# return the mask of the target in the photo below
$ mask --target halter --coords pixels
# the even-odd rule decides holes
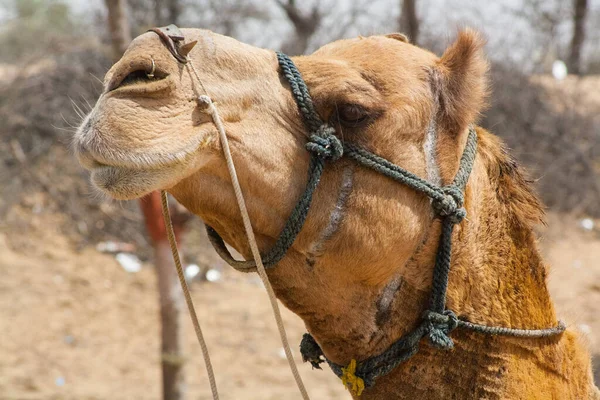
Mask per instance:
[[[287,55],[277,52],[277,58],[282,72],[288,82],[305,124],[310,134],[305,147],[310,153],[307,186],[291,213],[274,245],[269,252],[261,257],[265,268],[274,268],[293,244],[305,223],[314,192],[318,185],[325,166],[344,156],[393,180],[424,194],[432,200],[432,207],[436,217],[441,219],[441,233],[434,266],[431,295],[428,309],[423,312],[421,320],[417,328],[400,338],[381,354],[359,361],[353,359],[347,366],[337,364],[326,358],[317,342],[310,334],[305,333],[299,348],[304,359],[320,370],[320,363],[327,362],[332,370],[353,393],[359,396],[365,387],[371,387],[377,378],[388,373],[418,352],[421,339],[427,337],[432,345],[441,349],[452,349],[454,344],[449,334],[456,328],[469,329],[483,334],[530,338],[542,338],[561,334],[566,328],[563,322],[559,321],[557,326],[544,329],[520,329],[487,326],[459,319],[453,311],[446,308],[446,294],[451,263],[452,235],[454,227],[467,216],[464,206],[464,191],[476,157],[477,149],[477,135],[473,127],[469,128],[467,142],[460,161],[458,170],[451,184],[441,187],[431,183],[377,155],[351,143],[343,143],[335,135],[335,129],[328,123],[323,121],[315,109],[310,93],[297,67]],[[256,262],[235,260],[226,247],[224,241],[216,231],[207,225],[208,236],[217,253],[236,270],[244,272],[256,271]],[[183,63],[187,62],[186,54],[181,55],[179,43],[185,37],[173,26],[169,26],[171,35],[166,34],[161,28],[155,30],[177,60]]]
[[[483,334],[535,338],[550,337],[561,333],[567,328],[560,320],[556,327],[533,330],[486,326],[459,319],[453,311],[446,308],[446,294],[451,261],[452,235],[454,227],[467,216],[464,206],[464,190],[473,166],[477,150],[477,135],[474,128],[470,127],[465,148],[461,158],[458,171],[452,183],[446,186],[440,187],[425,180],[379,156],[351,143],[342,143],[335,135],[335,129],[328,123],[324,122],[316,111],[308,89],[299,71],[291,59],[285,54],[278,52],[277,57],[282,72],[289,84],[294,98],[303,117],[304,122],[310,133],[306,148],[311,153],[308,172],[308,182],[304,192],[296,204],[273,247],[262,259],[266,268],[273,268],[283,258],[301,230],[307,216],[314,192],[319,182],[325,165],[346,156],[363,166],[369,168],[430,197],[435,215],[441,219],[441,234],[435,262],[431,295],[428,309],[423,313],[421,322],[416,329],[400,338],[381,354],[358,362],[352,360],[348,366],[339,365],[326,358],[317,342],[309,333],[304,334],[300,347],[304,359],[320,370],[320,363],[327,362],[335,374],[347,383],[355,387],[354,391],[358,396],[364,387],[372,387],[376,378],[386,374],[418,352],[421,339],[426,336],[432,345],[441,349],[452,349],[454,345],[449,333],[457,328],[466,328]],[[223,240],[213,228],[207,226],[208,236],[216,251],[226,262],[237,270],[245,272],[253,271],[255,265],[254,261],[239,261],[234,259],[226,247]]]

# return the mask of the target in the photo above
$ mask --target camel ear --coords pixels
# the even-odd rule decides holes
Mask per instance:
[[[479,33],[470,29],[460,31],[456,40],[444,53],[437,63],[434,81],[434,92],[438,95],[440,107],[440,123],[452,132],[460,133],[470,124],[475,123],[481,111],[485,108],[488,89],[488,81],[487,74],[489,66],[483,51],[485,41]]]
[[[398,33],[388,33],[390,34],[386,34],[385,37],[401,41],[401,42],[410,43],[408,36],[404,35],[406,34]]]

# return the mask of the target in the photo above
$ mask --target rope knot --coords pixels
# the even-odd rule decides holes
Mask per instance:
[[[342,367],[342,375],[341,377],[343,385],[353,394],[360,397],[365,387],[364,380],[355,374],[357,366],[357,363],[355,359],[352,359],[347,367]]]
[[[301,341],[300,346],[300,351],[302,355],[303,362],[310,362],[313,368],[322,369],[319,364],[325,361],[323,359],[321,356],[323,355],[321,348],[311,335],[305,332]]]
[[[454,312],[450,310],[446,310],[442,313],[439,313],[429,310],[424,313],[423,318],[426,324],[426,335],[434,346],[443,349],[451,349],[455,346],[452,340],[448,334],[458,326],[458,319]]]
[[[334,135],[335,129],[327,124],[323,124],[310,136],[310,140],[306,145],[307,150],[314,153],[324,160],[335,161],[343,155],[343,146],[340,140]]]
[[[446,217],[454,224],[459,224],[466,216],[466,211],[463,206],[464,199],[464,195],[460,189],[453,185],[442,187],[442,197],[433,200],[432,205],[436,214],[442,217]]]

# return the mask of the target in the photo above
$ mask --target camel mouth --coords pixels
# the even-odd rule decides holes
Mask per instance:
[[[74,147],[75,154],[84,169],[91,171],[108,167],[115,169],[119,169],[137,171],[157,171],[166,169],[188,163],[192,157],[193,158],[206,142],[206,138],[202,137],[197,138],[188,143],[183,144],[171,152],[157,153],[151,153],[136,151],[130,151],[121,149],[116,146],[111,146],[101,140],[92,127],[88,125],[88,129],[82,129],[82,131],[75,140]]]
[[[150,154],[143,154],[129,153],[118,151],[91,151],[82,146],[78,146],[75,151],[78,159],[83,168],[93,172],[95,170],[110,167],[108,168],[136,171],[157,171],[177,166],[186,163],[196,152],[197,146],[190,146],[171,154],[164,154],[160,153]]]
[[[207,152],[199,152],[210,143],[210,133],[199,135],[193,140],[179,146],[171,153],[146,153],[124,150],[115,145],[110,145],[102,141],[91,125],[85,122],[73,144],[75,154],[81,166],[89,171],[92,184],[102,192],[117,200],[132,200],[143,196],[155,190],[164,189],[171,186],[184,177],[186,171],[191,171],[207,162],[210,158]]]
[[[190,159],[192,151],[184,152],[187,156],[172,157],[154,157],[146,155],[127,154],[106,152],[110,154],[110,158],[100,155],[104,153],[88,151],[84,145],[78,144],[75,147],[75,153],[82,167],[89,171],[92,184],[102,192],[112,198],[119,200],[130,200],[139,198],[155,190],[162,189],[168,185],[171,177],[176,176],[181,169],[184,161],[180,158]]]

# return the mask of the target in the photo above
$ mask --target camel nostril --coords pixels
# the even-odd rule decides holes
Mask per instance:
[[[160,80],[166,78],[167,75],[158,71],[153,71],[149,72],[145,70],[135,70],[127,75],[118,83],[110,90],[114,90],[126,86],[132,85]]]

